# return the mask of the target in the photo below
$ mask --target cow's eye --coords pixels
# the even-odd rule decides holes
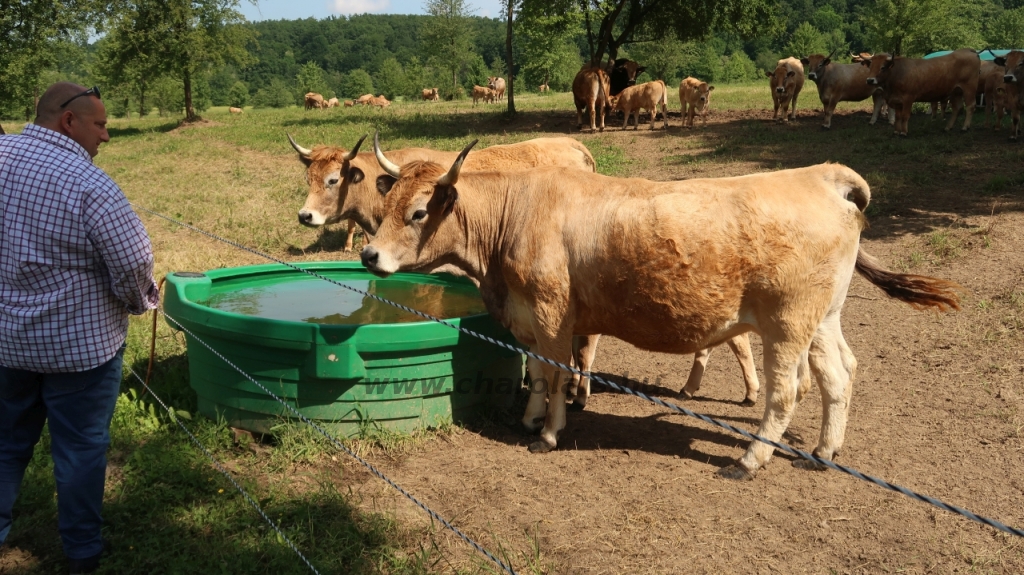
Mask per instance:
[[[412,217],[412,221],[417,221],[421,220],[425,218],[427,214],[427,210],[422,209],[415,211]]]
[[[332,187],[338,184],[339,180],[340,179],[334,178],[332,178],[328,180],[328,186]]]

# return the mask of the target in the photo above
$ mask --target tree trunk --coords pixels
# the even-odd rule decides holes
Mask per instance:
[[[196,115],[193,107],[192,96],[191,76],[190,72],[186,71],[183,78],[185,102],[186,122],[193,122],[199,119]]]
[[[515,0],[505,0],[507,4],[507,20],[506,41],[507,71],[508,79],[507,83],[508,113],[512,115],[516,114],[514,98],[513,33],[513,5]]]
[[[5,135],[5,131],[3,129],[2,125],[0,125],[0,135]]]
[[[145,84],[140,85],[139,96],[140,99],[139,104],[139,115],[140,119],[144,117],[147,111],[145,107]]]

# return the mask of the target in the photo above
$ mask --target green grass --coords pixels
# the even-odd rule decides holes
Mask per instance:
[[[252,110],[236,116],[219,107],[203,113],[208,124],[179,128],[175,120],[157,117],[110,121],[112,141],[102,147],[96,163],[113,176],[133,202],[287,260],[343,259],[340,228],[312,230],[297,225],[294,218],[306,195],[303,170],[285,136],[289,132],[305,147],[326,142],[348,148],[361,136],[380,129],[384,150],[416,145],[456,151],[476,137],[482,146],[519,141],[541,135],[573,134],[590,148],[603,174],[645,176],[647,168],[669,171],[672,177],[745,173],[835,161],[854,167],[872,186],[871,220],[891,218],[894,224],[874,233],[913,233],[921,238],[907,266],[951,258],[966,249],[939,212],[955,198],[965,212],[990,214],[994,194],[1003,209],[1021,209],[1024,148],[980,128],[965,134],[943,132],[941,123],[914,116],[909,139],[894,138],[888,125],[867,126],[867,104],[845,104],[839,109],[859,112],[835,117],[831,131],[821,130],[816,89],[808,82],[800,98],[798,121],[784,126],[770,122],[771,102],[766,81],[749,85],[718,85],[712,99],[712,124],[706,129],[682,130],[675,115],[670,131],[620,133],[614,120],[602,135],[577,132],[571,94],[517,95],[518,118],[507,118],[502,105],[472,105],[471,101],[395,103],[387,110],[364,108]],[[107,485],[105,534],[115,551],[100,573],[307,573],[306,568],[151,400],[131,393],[136,384],[127,378],[112,427],[111,475]],[[192,418],[184,421],[229,468],[322,573],[367,573],[486,572],[490,569],[468,546],[453,547],[432,528],[413,528],[384,513],[368,511],[350,490],[354,483],[342,455],[306,427],[282,423],[271,446],[236,441],[225,424],[196,415],[196,399],[188,384],[188,366],[182,337],[160,322],[153,385],[163,399]],[[56,533],[56,514],[47,442],[44,437],[29,468],[9,543],[31,554],[31,562],[11,572],[20,575],[52,573],[65,568]],[[265,262],[146,214],[142,215],[155,247],[158,274]],[[451,427],[412,436],[367,431],[367,437],[351,445],[373,459],[427,446],[438,433],[458,433]],[[491,550],[511,558],[523,572],[550,572],[537,539],[525,533],[521,540],[500,542]],[[125,363],[143,375],[147,365],[149,316],[132,320]],[[1008,297],[1014,318],[1020,318],[1024,298],[1017,291]],[[5,131],[20,132],[19,122],[6,122]],[[669,111],[679,113],[673,88]]]

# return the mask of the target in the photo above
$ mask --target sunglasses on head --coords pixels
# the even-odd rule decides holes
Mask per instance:
[[[72,97],[60,105],[59,108],[63,109],[70,103],[76,99],[80,97],[89,95],[94,94],[99,99],[101,98],[100,91],[98,87],[94,86]]]

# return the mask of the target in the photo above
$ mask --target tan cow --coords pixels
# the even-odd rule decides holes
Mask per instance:
[[[243,109],[238,107],[229,107],[229,113],[234,114],[239,114],[243,113]]]
[[[426,88],[422,90],[422,99],[426,101],[438,101],[439,99],[438,89],[436,87],[429,89]]]
[[[494,99],[499,100],[505,99],[504,98],[506,87],[506,83],[504,79],[500,77],[488,77],[488,86],[494,93]]]
[[[714,90],[714,86],[709,86],[707,82],[704,82],[692,77],[688,77],[681,81],[679,88],[679,98],[681,105],[681,114],[683,118],[683,125],[692,129],[695,115],[699,113],[702,117],[704,126],[707,126],[707,114],[710,103],[710,92]]]
[[[368,105],[375,96],[371,93],[369,94],[365,94],[356,99],[354,103],[361,105]]]
[[[388,107],[392,103],[382,94],[376,97],[372,97],[367,101],[367,105],[378,107],[382,109]]]
[[[1011,51],[1006,56],[994,58],[995,63],[1004,67],[1004,84],[997,103],[1006,109],[1010,110],[1012,123],[1010,140],[1016,141],[1021,135],[1020,115],[1024,110],[1024,51]]]
[[[660,107],[664,122],[664,128],[668,129],[667,104],[667,88],[664,82],[660,80],[648,82],[627,87],[616,96],[611,96],[612,110],[620,110],[624,112],[624,120],[622,130],[626,129],[631,112],[634,116],[634,129],[638,130],[640,110],[645,109],[651,113],[650,124],[650,129],[654,130],[657,113]]]
[[[478,101],[482,99],[486,103],[493,100],[493,92],[490,88],[474,85],[471,94],[473,101],[473,106],[475,107]]]
[[[534,352],[565,364],[571,361],[573,334],[610,334],[645,350],[690,354],[750,330],[760,333],[765,348],[766,410],[757,433],[770,440],[780,440],[795,411],[799,364],[806,358],[821,390],[823,415],[819,441],[814,454],[832,460],[842,448],[857,362],[842,334],[840,316],[854,270],[891,295],[919,307],[958,307],[955,285],[942,280],[887,271],[858,245],[870,196],[867,183],[854,171],[837,163],[740,177],[669,182],[614,178],[588,172],[546,168],[515,172],[459,173],[470,147],[448,168],[434,162],[416,161],[388,170],[397,180],[386,198],[385,216],[375,236],[360,254],[363,264],[380,278],[405,270],[430,271],[443,264],[456,266],[477,283],[488,311]],[[565,388],[555,367],[529,358],[530,373],[543,373],[547,389],[531,394],[523,421],[528,430],[540,429],[540,439],[529,446],[533,453],[553,450],[566,420]],[[740,461],[719,471],[724,478],[750,478],[769,461],[774,448],[754,441]],[[800,460],[799,467],[820,468],[817,464]]]
[[[339,106],[339,102],[338,98],[334,97],[335,98],[330,98],[326,103],[326,107],[329,108],[337,107]]]
[[[773,119],[780,122],[787,122],[791,119],[795,119],[797,100],[804,83],[803,65],[798,59],[792,57],[779,60],[776,69],[772,72],[765,72],[770,80],[774,109]],[[783,116],[779,118],[780,108]]]
[[[577,114],[578,128],[582,130],[583,123],[582,114],[583,110],[587,110],[590,120],[590,128],[591,132],[599,128],[602,133],[605,126],[605,107],[610,105],[610,82],[608,74],[600,68],[587,65],[580,70],[575,77],[572,86],[572,90]]]
[[[305,94],[304,99],[305,110],[314,109],[321,109],[325,107],[325,102],[323,96],[318,93],[310,92]]]
[[[859,102],[872,96],[874,107],[872,117],[869,123],[873,125],[876,123],[884,101],[880,90],[866,83],[869,70],[858,63],[841,64],[831,61],[834,52],[827,56],[816,54],[801,58],[801,63],[808,67],[807,78],[816,83],[820,101],[824,109],[824,128],[829,129],[836,106],[840,102],[846,101]]]
[[[547,83],[543,84],[539,86],[539,91],[540,93],[544,93],[549,91],[549,87]]]
[[[356,103],[352,100],[345,100],[343,103],[344,107],[353,107],[355,104]]]
[[[969,130],[974,108],[975,93],[977,89],[980,66],[978,54],[969,49],[961,49],[946,55],[930,59],[921,59],[894,57],[888,54],[877,54],[860,64],[869,67],[868,84],[882,89],[891,114],[895,114],[895,133],[906,137],[913,102],[940,102],[947,98],[951,99],[953,112],[946,126],[947,131],[952,128],[963,104],[967,102],[963,131]]]

